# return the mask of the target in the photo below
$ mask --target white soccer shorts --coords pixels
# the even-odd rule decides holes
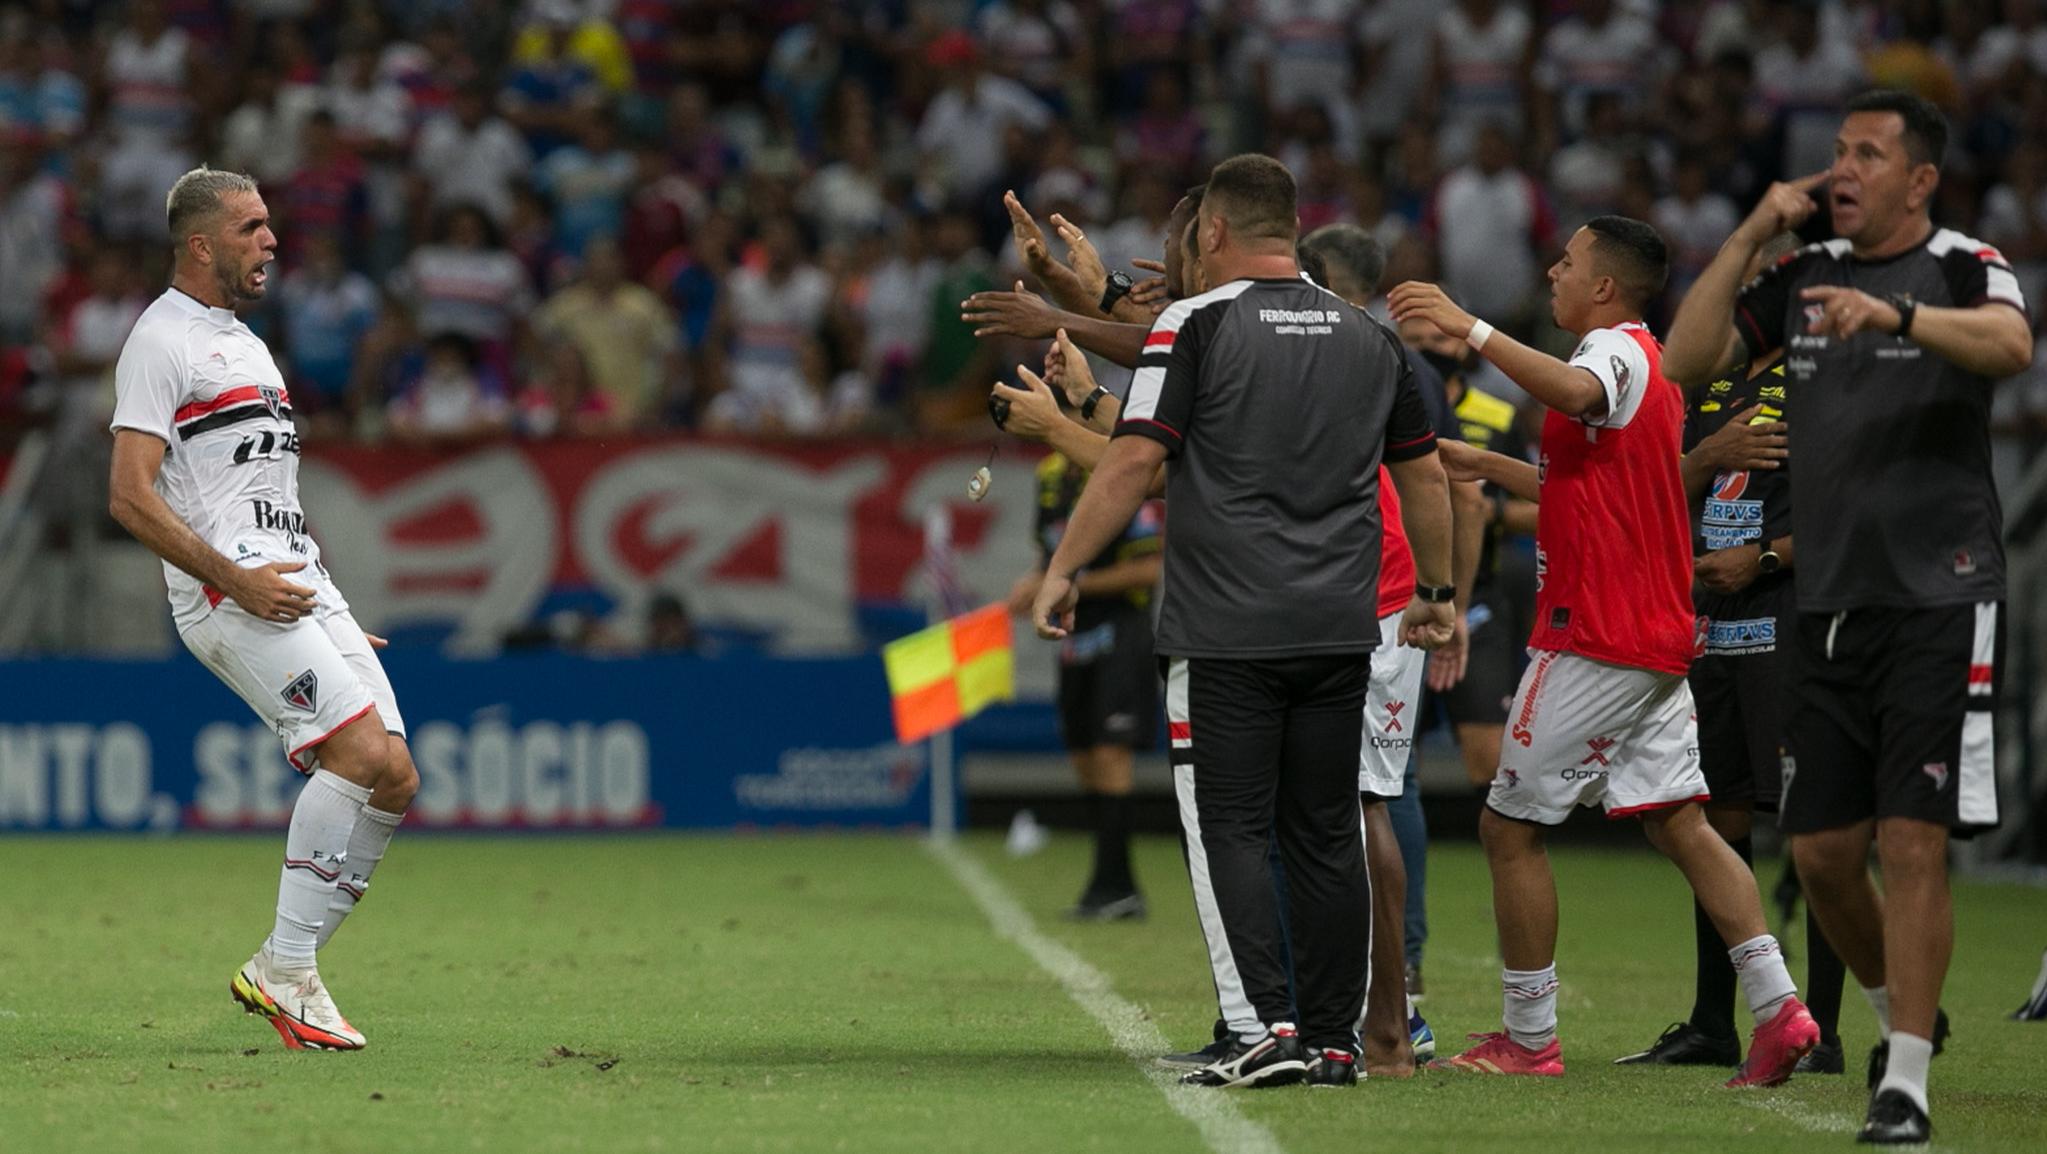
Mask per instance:
[[[1550,825],[1562,823],[1576,806],[1603,805],[1610,819],[1709,799],[1699,760],[1696,711],[1684,676],[1602,663],[1571,653],[1531,650],[1532,662],[1523,675],[1502,749],[1502,762],[1488,796],[1488,805],[1505,816]]]
[[[1424,650],[1399,644],[1401,612],[1395,612],[1379,619],[1381,642],[1372,655],[1359,770],[1359,791],[1390,800],[1402,795],[1406,768],[1416,740],[1417,715],[1428,656]]]
[[[331,584],[300,572],[288,576],[316,588],[315,613],[286,625],[253,618],[228,598],[181,634],[187,648],[277,732],[292,766],[307,775],[316,767],[318,745],[375,706],[385,730],[403,738],[405,730],[391,684],[366,636]]]

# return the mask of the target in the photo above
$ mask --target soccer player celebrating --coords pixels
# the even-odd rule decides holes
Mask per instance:
[[[2005,582],[1999,510],[1987,437],[1992,383],[2029,365],[2034,349],[2025,302],[2011,267],[1995,248],[1930,222],[1948,126],[1939,110],[1917,95],[1875,91],[1850,102],[1830,171],[1772,186],[1687,294],[1673,325],[1667,368],[1678,381],[1708,381],[1737,361],[1784,350],[1787,378],[1795,382],[1793,520],[1798,555],[1797,624],[1790,632],[1794,696],[1782,820],[1813,912],[1867,995],[1888,1036],[1871,1063],[1872,1097],[1860,1140],[1885,1144],[1926,1142],[1931,1131],[1925,1081],[1937,1034],[1939,997],[1954,942],[1946,857],[1951,833],[1966,836],[1998,824],[1993,742]],[[1772,235],[1808,220],[1824,183],[1837,239],[1806,247],[1740,289],[1743,266]],[[1881,862],[1886,892],[1880,900],[1866,869],[1872,841]]]
[[[279,734],[290,763],[309,778],[295,805],[287,837],[273,932],[231,982],[232,995],[250,1012],[267,1017],[289,1048],[360,1050],[366,1040],[337,1010],[316,969],[316,956],[359,900],[419,784],[392,689],[373,650],[383,642],[364,633],[327,575],[296,495],[300,443],[285,386],[270,352],[233,311],[263,297],[276,244],[264,202],[248,176],[202,168],[181,176],[167,196],[168,227],[176,246],[172,286],[139,318],[117,362],[111,514],[162,559],[176,625],[186,646]]]
[[[1568,363],[1533,350],[1461,310],[1435,285],[1408,282],[1387,295],[1397,321],[1423,320],[1471,345],[1548,408],[1539,466],[1450,442],[1443,450],[1453,478],[1487,481],[1539,504],[1537,618],[1501,764],[1481,820],[1503,962],[1504,1028],[1445,1064],[1484,1073],[1560,1076],[1564,1071],[1556,1014],[1557,901],[1541,828],[1563,822],[1576,805],[1603,804],[1609,817],[1638,816],[1652,844],[1677,864],[1725,942],[1757,1025],[1748,1060],[1728,1085],[1775,1085],[1819,1039],[1765,922],[1753,875],[1701,815],[1708,791],[1698,763],[1696,723],[1685,678],[1695,646],[1688,517],[1678,462],[1684,401],[1660,371],[1661,351],[1640,317],[1668,273],[1666,245],[1647,223],[1612,216],[1596,218],[1578,231],[1549,273],[1554,321],[1582,339]]]

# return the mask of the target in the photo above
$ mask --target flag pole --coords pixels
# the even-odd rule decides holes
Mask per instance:
[[[951,726],[934,733],[929,742],[931,811],[928,837],[935,842],[950,842],[957,832],[955,743]],[[933,560],[950,558],[951,516],[949,508],[942,502],[936,502],[927,511],[924,522],[927,573],[931,586],[926,619],[933,625],[949,618],[951,609],[942,590],[955,574],[937,572],[945,564],[933,565]]]

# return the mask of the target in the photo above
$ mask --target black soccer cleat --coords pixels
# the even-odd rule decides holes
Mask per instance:
[[[1837,1075],[1845,1073],[1845,1056],[1842,1044],[1838,1041],[1831,1043],[1822,1042],[1800,1059],[1794,1069],[1795,1074],[1826,1074]]]
[[[1067,920],[1081,922],[1101,922],[1125,920],[1141,921],[1146,919],[1148,912],[1146,901],[1140,893],[1133,892],[1109,895],[1086,894],[1064,914]]]
[[[1874,1095],[1869,1106],[1865,1122],[1857,1136],[1857,1143],[1887,1145],[1903,1145],[1924,1144],[1930,1140],[1931,1130],[1930,1119],[1902,1090],[1888,1090]]]
[[[1253,1045],[1233,1040],[1223,1057],[1202,1068],[1181,1076],[1181,1085],[1214,1088],[1246,1088],[1285,1085],[1300,1082],[1305,1076],[1307,1067],[1296,1027],[1290,1023],[1280,1023],[1273,1026],[1267,1036]]]
[[[1741,1063],[1741,1047],[1737,1037],[1720,1038],[1705,1032],[1688,1022],[1671,1024],[1649,1049],[1615,1059],[1615,1065],[1645,1064],[1654,1065],[1735,1067]]]
[[[1874,1046],[1870,1054],[1867,1071],[1867,1087],[1873,1091],[1880,1085],[1887,1070],[1888,1054],[1888,1039]],[[1944,1052],[1945,1044],[1951,1033],[1948,1017],[1944,1009],[1938,1009],[1932,1042],[1932,1054],[1937,1056]]]
[[[1305,1081],[1312,1088],[1338,1088],[1356,1086],[1358,1079],[1356,1054],[1348,1050],[1324,1048],[1308,1064]]]
[[[1164,1054],[1155,1059],[1159,1064],[1170,1067],[1193,1069],[1205,1067],[1221,1059],[1228,1052],[1233,1042],[1226,1037],[1212,1042],[1207,1046],[1197,1050]]]
[[[2010,1015],[2011,1020],[2022,1021],[2047,1021],[2047,954],[2043,954],[2041,971],[2026,1003]]]

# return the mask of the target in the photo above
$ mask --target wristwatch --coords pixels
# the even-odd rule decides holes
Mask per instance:
[[[1765,576],[1777,573],[1783,569],[1783,557],[1772,548],[1766,547],[1761,550],[1757,559],[1758,571]]]
[[[1414,596],[1425,603],[1440,604],[1453,602],[1457,591],[1455,585],[1432,585],[1417,583]]]
[[[1096,410],[1100,402],[1112,394],[1104,387],[1097,384],[1093,391],[1086,397],[1080,407],[1080,411],[1083,421],[1092,421]]]
[[[1900,318],[1899,324],[1892,335],[1902,339],[1908,337],[1915,318],[1917,303],[1909,294],[1893,293],[1883,298],[1896,309]]]
[[[1099,304],[1100,311],[1104,314],[1112,313],[1113,306],[1133,289],[1134,281],[1127,273],[1119,270],[1108,273],[1105,290]]]

